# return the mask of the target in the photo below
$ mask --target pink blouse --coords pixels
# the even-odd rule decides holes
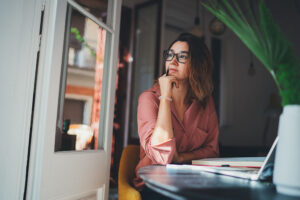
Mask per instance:
[[[152,145],[150,138],[155,127],[158,114],[160,90],[157,83],[153,87],[147,90],[140,95],[139,99],[137,115],[138,128],[138,132],[140,140],[140,160],[136,168],[136,177],[133,181],[135,187],[139,190],[141,190],[144,184],[142,180],[137,173],[138,169],[145,166],[154,164],[165,165],[172,162],[173,156],[176,149],[178,153],[191,152],[196,155],[197,159],[212,157],[219,157],[218,138],[219,132],[216,112],[214,107],[213,98],[210,97],[204,110],[198,103],[194,102],[189,106],[184,115],[183,121],[180,121],[176,113],[175,107],[173,102],[171,102],[171,114],[174,138],[157,145]]]

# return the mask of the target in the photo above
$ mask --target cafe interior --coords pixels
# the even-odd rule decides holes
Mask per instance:
[[[277,135],[279,119],[282,109],[280,96],[275,83],[266,68],[235,34],[231,30],[204,7],[201,0],[167,0],[163,1],[155,0],[122,0],[120,31],[116,89],[115,87],[115,99],[111,162],[110,187],[110,198],[116,198],[118,185],[118,173],[122,151],[128,145],[139,144],[136,113],[139,95],[154,84],[155,80],[164,73],[162,53],[181,32],[190,32],[203,39],[212,53],[214,64],[213,78],[214,88],[213,96],[219,123],[220,136],[219,134],[220,157],[250,156],[265,156]],[[67,83],[62,117],[64,124],[69,127],[66,134],[62,134],[63,138],[58,139],[56,143],[57,150],[80,150],[97,148],[97,131],[92,127],[99,122],[99,113],[100,101],[102,74],[101,67],[94,70],[87,66],[100,61],[92,57],[88,60],[81,59],[80,47],[75,30],[70,40],[69,65]],[[300,44],[300,39],[298,35],[300,14],[299,4],[294,1],[273,0],[266,3],[273,15],[276,22],[289,40],[294,44]],[[84,27],[90,26],[93,30],[93,24],[85,26],[86,21],[81,18],[80,13],[73,13],[72,27],[82,33]],[[294,45],[294,50],[298,56],[300,53],[300,45]],[[95,36],[86,34],[91,46]],[[100,81],[98,92],[96,86]],[[101,32],[105,37],[105,31]]]
[[[212,77],[214,89],[212,94],[219,123],[219,143],[220,157],[249,157],[266,156],[278,134],[279,119],[283,111],[282,100],[277,86],[272,76],[261,61],[229,27],[202,5],[208,1],[204,0],[123,0],[121,6],[119,38],[116,66],[116,76],[113,118],[111,138],[111,147],[109,185],[109,199],[123,199],[119,192],[120,184],[124,177],[120,177],[120,170],[122,163],[122,153],[126,147],[140,144],[137,127],[137,108],[139,95],[147,89],[152,87],[159,77],[165,73],[163,56],[163,52],[178,35],[184,32],[192,33],[204,41],[212,54],[214,66]],[[100,119],[107,110],[102,111],[101,103],[107,94],[106,85],[106,59],[107,40],[112,34],[108,27],[101,28],[90,16],[104,23],[108,20],[107,10],[110,0],[74,0],[67,9],[66,30],[65,34],[63,60],[58,67],[62,66],[57,107],[57,112],[55,132],[54,153],[76,151],[81,152],[100,149],[108,149],[102,141],[108,141],[101,131],[104,126]],[[295,55],[299,58],[300,54],[300,0],[265,0],[267,7],[272,14],[274,21],[287,39],[292,45]],[[251,1],[252,9],[257,9],[259,0]],[[86,15],[78,7],[86,9],[91,15]]]

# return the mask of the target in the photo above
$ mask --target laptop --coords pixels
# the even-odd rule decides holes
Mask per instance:
[[[224,175],[241,178],[253,180],[267,180],[271,178],[272,178],[275,156],[276,147],[278,142],[278,138],[277,136],[271,147],[261,167],[259,168],[236,167],[220,167],[208,166],[188,165],[184,165],[168,164],[167,166],[167,170],[178,169],[186,169],[200,171],[204,171],[219,174]],[[217,158],[221,160],[222,158]]]

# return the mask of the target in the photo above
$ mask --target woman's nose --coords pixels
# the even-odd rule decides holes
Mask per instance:
[[[171,61],[172,64],[178,64],[177,58],[177,54],[176,56],[175,54]]]

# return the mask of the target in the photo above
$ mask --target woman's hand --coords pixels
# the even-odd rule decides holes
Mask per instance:
[[[182,163],[183,162],[181,154],[180,155],[177,151],[177,149],[174,154],[174,156],[172,162],[175,163]]]
[[[158,79],[160,87],[161,95],[163,96],[170,97],[171,99],[172,95],[172,91],[173,83],[177,88],[179,87],[177,79],[173,76],[166,76],[166,74],[165,74]]]

